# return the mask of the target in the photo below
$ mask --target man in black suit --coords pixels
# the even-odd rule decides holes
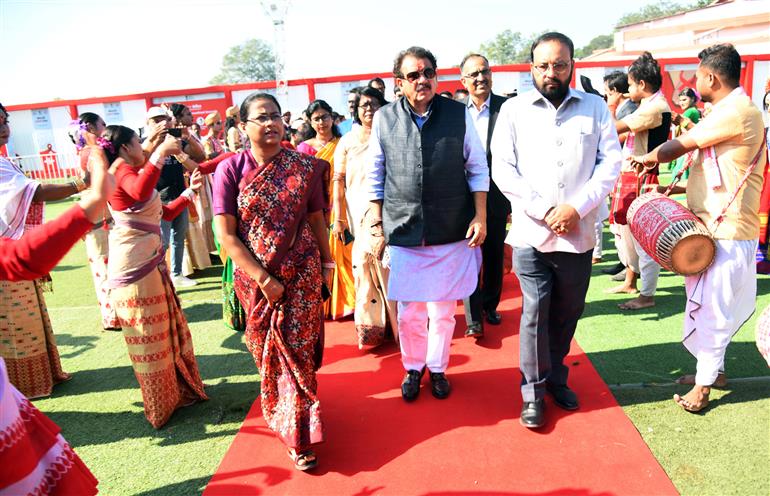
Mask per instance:
[[[466,320],[468,326],[465,336],[479,338],[483,336],[483,317],[489,324],[498,325],[502,321],[497,309],[502,292],[504,244],[507,218],[511,211],[510,203],[491,180],[487,201],[487,237],[482,246],[483,267],[478,286],[472,295],[464,301]],[[488,60],[482,55],[473,53],[466,56],[461,63],[461,82],[470,95],[462,101],[467,107],[473,119],[475,129],[486,151],[488,163],[491,167],[492,160],[489,145],[500,108],[507,98],[492,94],[492,75]]]

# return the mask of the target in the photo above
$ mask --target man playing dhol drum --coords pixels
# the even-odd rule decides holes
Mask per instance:
[[[674,395],[674,401],[690,413],[700,411],[708,405],[710,388],[725,384],[724,361],[726,349],[732,337],[754,312],[756,295],[756,276],[755,259],[759,230],[758,210],[766,158],[764,151],[764,134],[761,114],[740,85],[741,58],[734,47],[728,44],[717,44],[700,52],[696,87],[704,101],[713,104],[711,113],[686,134],[667,142],[645,155],[631,158],[640,167],[651,167],[662,162],[669,162],[686,153],[697,150],[686,188],[675,186],[673,193],[686,191],[688,206],[710,229],[716,241],[717,251],[713,265],[701,274],[685,277],[687,299],[685,313],[683,345],[697,358],[696,374],[682,377],[677,382],[681,384],[692,384],[693,388],[684,396]]]

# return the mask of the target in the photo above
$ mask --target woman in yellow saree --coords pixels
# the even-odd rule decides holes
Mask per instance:
[[[342,240],[330,234],[329,241],[332,257],[336,263],[336,267],[331,277],[331,281],[327,281],[332,296],[324,304],[324,314],[326,318],[336,320],[352,314],[355,307],[355,288],[352,267],[352,235],[348,228],[346,238]],[[311,155],[330,163],[330,175],[324,179],[326,188],[330,193],[329,202],[333,210],[329,213],[331,226],[335,223],[331,194],[331,178],[335,176],[334,159],[334,154],[340,138],[340,132],[333,122],[332,109],[324,100],[314,100],[307,108],[306,113],[310,118],[310,124],[317,135],[298,145],[297,151]]]

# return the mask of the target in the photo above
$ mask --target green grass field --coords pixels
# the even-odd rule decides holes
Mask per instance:
[[[102,331],[83,243],[77,244],[54,271],[54,293],[45,295],[65,370],[73,374],[73,380],[56,387],[53,396],[34,403],[61,427],[65,436],[98,478],[103,495],[187,495],[200,493],[215,470],[258,393],[256,368],[239,335],[221,326],[220,283],[221,265],[196,274],[200,285],[179,292],[192,330],[198,361],[211,400],[177,412],[165,428],[155,431],[144,418],[140,394],[120,333]],[[628,297],[603,294],[612,282],[598,270],[616,261],[607,237],[604,264],[595,267],[585,315],[578,328],[577,339],[680,492],[689,495],[770,495],[770,372],[755,347],[753,337],[756,315],[736,336],[727,354],[726,371],[732,382],[726,390],[712,392],[712,406],[703,414],[685,414],[670,400],[673,393],[687,390],[670,384],[680,374],[694,371],[694,360],[680,344],[684,302],[682,278],[668,273],[661,274],[656,307],[635,313],[621,313],[615,305]],[[760,275],[757,307],[761,310],[770,303],[770,278]],[[47,218],[51,219],[72,203],[63,202],[47,206]]]

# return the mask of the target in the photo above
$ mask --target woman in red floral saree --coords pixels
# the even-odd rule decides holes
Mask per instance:
[[[281,148],[284,131],[279,103],[270,94],[252,94],[241,105],[242,127],[250,139],[252,149],[241,152],[220,164],[214,180],[214,210],[217,235],[235,265],[234,280],[235,290],[247,314],[245,338],[261,375],[261,404],[266,423],[287,446],[296,469],[307,470],[317,466],[317,460],[310,446],[323,440],[319,401],[317,395],[316,369],[320,366],[323,346],[322,283],[334,267],[328,245],[328,233],[323,213],[328,203],[322,180],[329,164],[316,158]]]

